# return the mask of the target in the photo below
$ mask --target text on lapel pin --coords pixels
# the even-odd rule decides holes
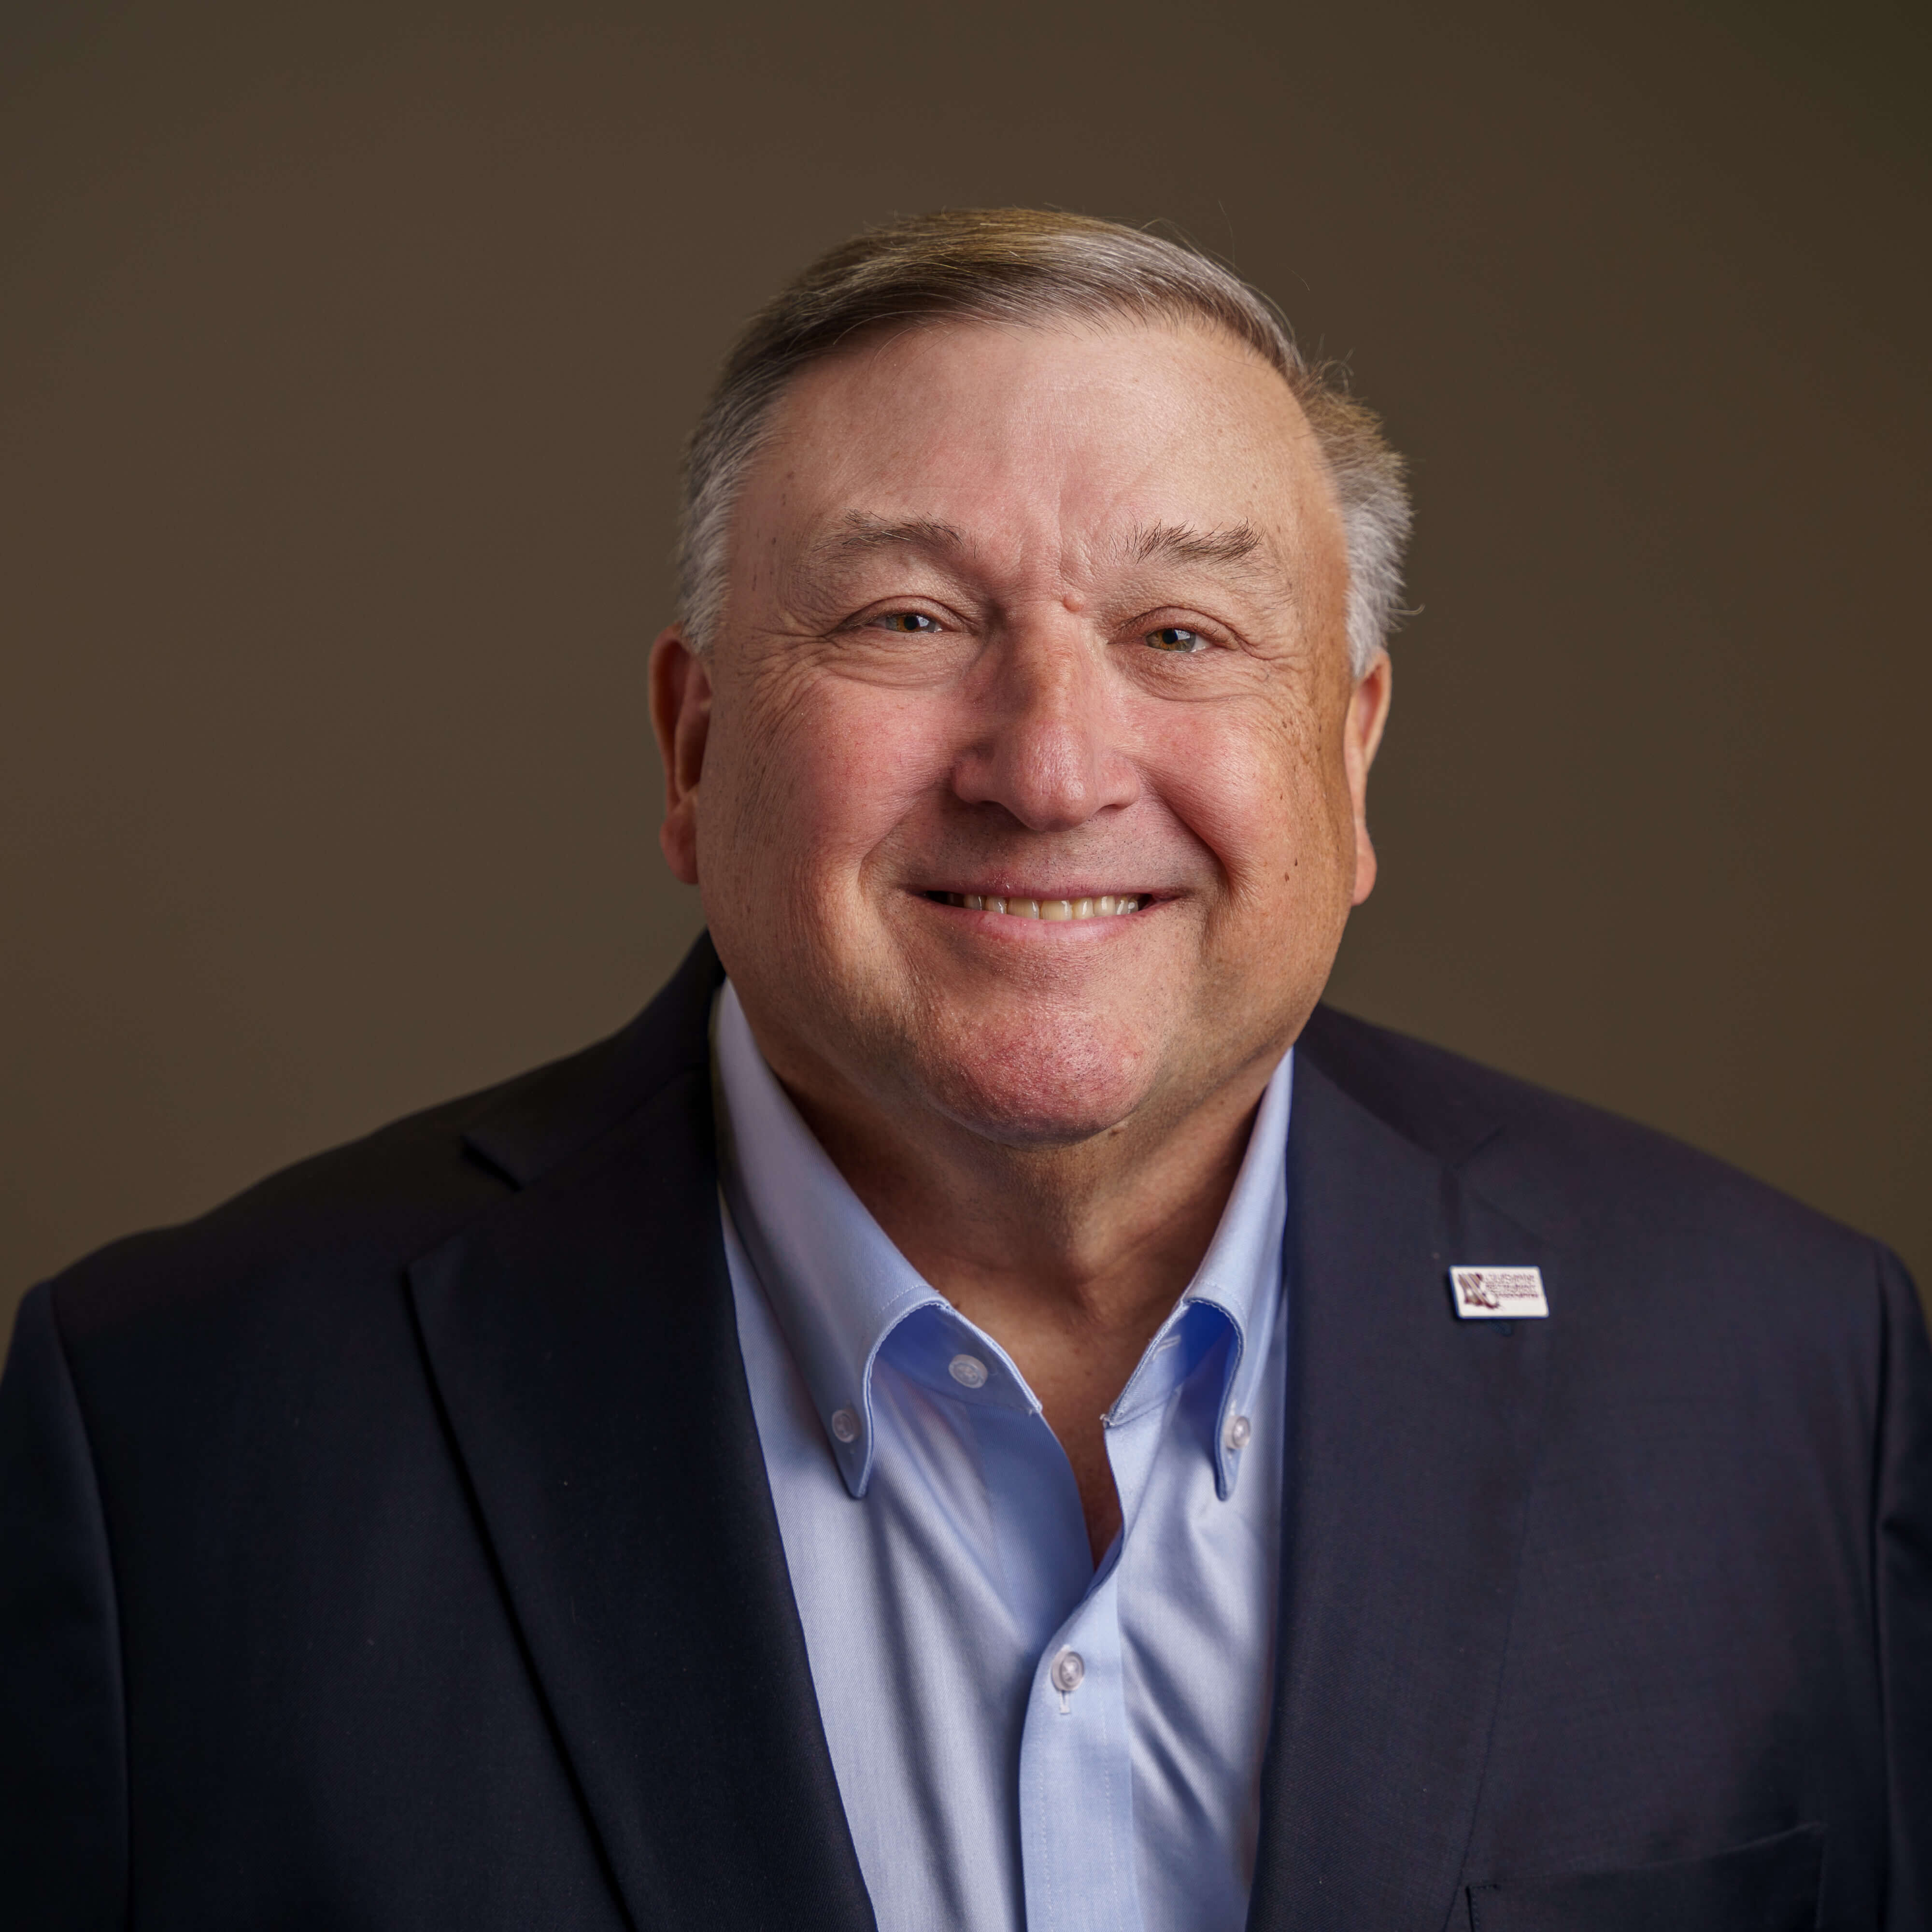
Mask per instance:
[[[1550,1312],[1540,1269],[1533,1266],[1454,1266],[1449,1271],[1458,1316],[1464,1319],[1509,1319],[1546,1317]]]

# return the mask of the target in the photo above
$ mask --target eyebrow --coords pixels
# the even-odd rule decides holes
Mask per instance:
[[[1263,546],[1262,534],[1251,524],[1241,523],[1219,529],[1204,530],[1166,523],[1139,526],[1130,535],[1126,546],[1126,554],[1136,563],[1160,560],[1228,565],[1245,561]]]
[[[957,527],[934,519],[920,518],[894,520],[854,511],[844,517],[838,531],[814,548],[819,554],[844,556],[871,554],[886,550],[908,548],[957,554],[969,548],[965,536]]]

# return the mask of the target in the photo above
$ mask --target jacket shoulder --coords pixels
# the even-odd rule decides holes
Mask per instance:
[[[401,1270],[512,1193],[596,1142],[705,1048],[702,1019],[716,975],[714,956],[701,944],[657,998],[627,1028],[590,1047],[496,1084],[421,1111],[273,1174],[193,1221],[122,1238],[74,1264],[50,1284],[60,1329],[70,1346],[82,1346],[92,1334],[145,1326],[148,1318],[266,1297],[284,1304],[352,1298],[358,1283],[394,1284]]]
[[[1353,1100],[1456,1172],[1468,1186],[1528,1226],[1554,1239],[1587,1238],[1621,1246],[1715,1243],[1736,1255],[1776,1255],[1782,1268],[1808,1262],[1870,1274],[1878,1246],[1869,1238],[1724,1161],[1664,1132],[1324,1005],[1316,1010],[1297,1047],[1298,1062],[1311,1064]]]
[[[83,1346],[90,1336],[177,1311],[205,1310],[272,1280],[340,1290],[360,1276],[390,1275],[452,1233],[508,1191],[504,1179],[466,1145],[465,1131],[517,1083],[511,1082],[434,1106],[273,1173],[207,1212],[182,1223],[120,1238],[71,1264],[49,1284],[60,1330],[70,1346]]]

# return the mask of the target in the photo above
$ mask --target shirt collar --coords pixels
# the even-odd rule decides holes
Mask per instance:
[[[753,1266],[818,1411],[838,1467],[854,1498],[864,1495],[875,1457],[873,1366],[886,1339],[917,1310],[934,1309],[970,1332],[1026,1391],[1024,1379],[995,1341],[968,1323],[912,1267],[860,1200],[806,1126],[765,1060],[728,979],[713,1009],[713,1062],[723,1190],[733,1228]],[[1163,1359],[1173,1342],[1198,1336],[1206,1311],[1214,1311],[1233,1332],[1216,1446],[1217,1487],[1223,1498],[1232,1492],[1245,1435],[1235,1420],[1250,1414],[1280,1293],[1286,1199],[1285,1159],[1292,1078],[1292,1054],[1286,1056],[1266,1088],[1234,1187],[1202,1265],[1109,1414],[1123,1420],[1164,1392],[1172,1376]]]
[[[1207,1252],[1174,1312],[1154,1339],[1109,1414],[1118,1418],[1132,1412],[1148,1382],[1159,1389],[1156,1366],[1164,1341],[1198,1324],[1197,1310],[1216,1311],[1232,1334],[1215,1447],[1217,1490],[1224,1501],[1233,1493],[1282,1294],[1283,1248],[1287,1209],[1286,1153],[1293,1084],[1292,1049],[1282,1060],[1263,1092],[1240,1171]]]

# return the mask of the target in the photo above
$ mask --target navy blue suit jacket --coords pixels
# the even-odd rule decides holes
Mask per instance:
[[[718,968],[705,944],[634,1024],[589,1052],[292,1168],[196,1223],[118,1244],[28,1298],[0,1390],[0,1921],[23,1932],[299,1928],[753,1928],[860,1932],[873,1923],[825,1747],[739,1357],[716,1208],[706,1020]],[[1289,1405],[1279,1655],[1251,1924],[1288,1932],[1926,1928],[1932,1876],[1932,1363],[1911,1284],[1886,1251],[1681,1145],[1327,1010],[1300,1044],[1291,1147]],[[1458,1262],[1538,1264],[1548,1286],[1547,1321],[1460,1322],[1444,1275]]]

